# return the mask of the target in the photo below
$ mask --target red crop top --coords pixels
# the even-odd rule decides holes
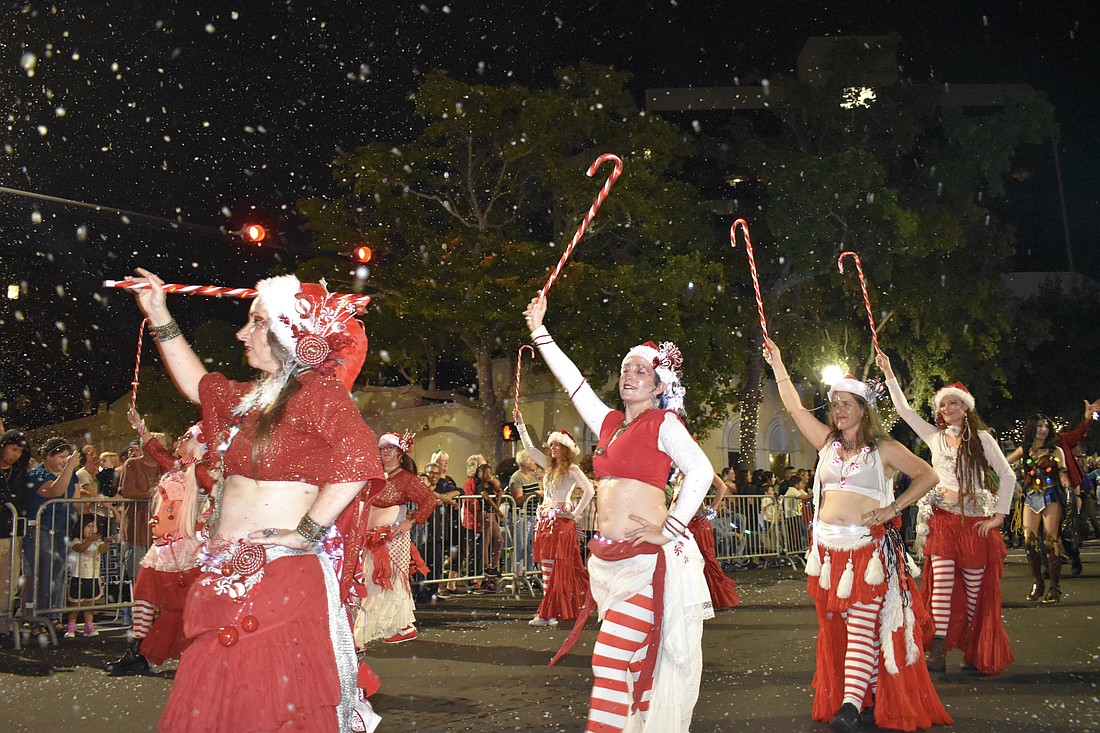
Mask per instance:
[[[385,489],[371,499],[371,507],[384,508],[407,504],[411,502],[417,505],[416,511],[409,516],[417,524],[424,524],[432,515],[440,501],[431,490],[424,486],[418,478],[408,471],[400,469],[387,480]]]
[[[672,462],[672,458],[658,447],[660,429],[666,414],[676,414],[670,411],[653,409],[646,412],[637,418],[612,442],[608,445],[615,433],[624,423],[625,414],[617,409],[608,413],[601,426],[599,445],[593,458],[593,470],[597,478],[614,477],[638,480],[663,490],[667,484]]]
[[[268,445],[258,450],[254,463],[253,452],[258,415],[253,413],[242,419],[231,412],[253,385],[229,380],[221,373],[209,373],[200,378],[199,395],[206,434],[213,448],[224,442],[233,426],[240,426],[223,457],[224,476],[240,475],[259,481],[298,481],[317,486],[334,483],[367,481],[370,495],[382,489],[384,481],[375,435],[363,420],[348,392],[336,378],[323,376],[311,371],[300,376],[301,388],[290,400],[280,423],[274,427]]]

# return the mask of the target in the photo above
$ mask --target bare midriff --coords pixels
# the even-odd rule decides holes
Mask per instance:
[[[665,503],[665,494],[663,490],[638,480],[614,477],[604,477],[599,479],[597,486],[597,495],[599,500],[597,523],[600,534],[606,539],[618,541],[626,539],[626,534],[639,526],[637,521],[631,519],[631,514],[658,526],[663,525],[667,517],[667,509]]]
[[[370,513],[368,519],[368,528],[389,526],[395,523],[400,512],[401,506],[396,506],[382,508],[378,507],[370,507]]]
[[[244,538],[249,532],[268,528],[285,529],[295,529],[303,516],[313,504],[319,492],[319,487],[304,482],[286,481],[257,481],[243,476],[235,475],[226,478],[222,493],[217,536],[230,539]]]
[[[848,491],[832,490],[825,490],[822,495],[822,503],[818,510],[817,520],[828,524],[845,525],[857,525],[863,523],[862,516],[881,507],[877,499]]]

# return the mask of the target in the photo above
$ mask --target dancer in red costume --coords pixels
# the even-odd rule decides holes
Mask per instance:
[[[377,689],[377,679],[363,666],[358,674],[349,617],[351,582],[357,569],[367,513],[359,508],[385,485],[374,435],[365,424],[348,392],[365,356],[366,336],[352,309],[334,302],[324,286],[282,276],[260,281],[247,323],[237,334],[250,365],[263,373],[256,383],[236,383],[217,373],[208,373],[168,312],[162,279],[140,268],[134,281],[149,285],[133,293],[151,325],[163,362],[183,396],[201,405],[205,435],[222,453],[222,478],[214,490],[215,504],[199,559],[202,575],[193,583],[184,612],[185,633],[192,642],[182,655],[159,730],[169,733],[262,732],[374,730],[379,720],[363,697]]]
[[[807,554],[808,591],[814,599],[819,624],[812,719],[827,723],[838,733],[857,731],[863,717],[871,718],[878,727],[909,731],[952,722],[932,685],[920,644],[931,628],[920,592],[906,565],[907,555],[899,532],[901,511],[931,489],[938,479],[931,466],[888,437],[878,421],[871,390],[853,377],[846,377],[830,389],[830,423],[823,423],[802,405],[775,343],[767,338],[763,358],[772,366],[780,397],[803,436],[820,452],[813,489],[815,513],[813,543]],[[899,470],[912,478],[910,488],[894,500],[891,476]]]
[[[196,557],[201,545],[198,535],[203,519],[203,508],[215,482],[212,469],[217,457],[208,453],[201,424],[195,425],[176,441],[170,452],[146,427],[139,413],[132,407],[127,416],[140,437],[143,451],[157,462],[165,472],[160,478],[153,501],[151,525],[153,544],[142,560],[133,591],[134,598],[132,640],[123,656],[105,667],[112,676],[147,673],[150,664],[159,665],[168,659],[178,658],[188,643],[183,627],[183,610],[190,587],[197,576]]]
[[[936,425],[924,421],[910,406],[893,372],[889,357],[880,353],[875,360],[883,372],[898,414],[930,448],[939,484],[921,500],[917,534],[926,534],[923,591],[936,628],[927,661],[930,672],[946,672],[946,651],[958,648],[964,651],[964,665],[986,674],[999,674],[1014,660],[1001,616],[1001,579],[1007,551],[999,528],[1010,511],[1016,480],[1010,465],[978,413],[972,394],[959,382],[940,389],[935,395]]]
[[[551,432],[546,443],[549,456],[541,452],[532,442],[517,406],[514,415],[521,440],[530,457],[544,470],[542,482],[543,499],[539,507],[533,547],[533,555],[541,570],[544,595],[536,614],[529,624],[538,627],[556,625],[559,620],[574,620],[588,597],[589,578],[581,556],[575,517],[582,515],[594,495],[593,487],[576,462],[580,455],[580,448],[568,432],[561,430]],[[578,485],[583,493],[576,505],[571,502],[572,492]]]
[[[626,728],[662,733],[688,732],[698,694],[702,668],[702,622],[714,615],[703,574],[703,560],[687,525],[698,508],[715,471],[681,421],[684,390],[678,373],[683,359],[674,344],[642,344],[630,350],[622,362],[618,384],[625,411],[613,410],[603,404],[569,358],[556,346],[542,323],[546,308],[546,299],[536,298],[524,312],[535,345],[591,430],[601,437],[592,462],[598,481],[598,535],[588,543],[591,595],[570,636],[551,664],[563,655],[580,634],[593,601],[598,606],[602,624],[591,659],[595,678],[586,730],[593,733],[615,733]],[[667,509],[664,490],[674,463],[685,475],[678,501]]]
[[[381,638],[387,643],[402,643],[416,638],[414,606],[410,582],[410,568],[414,565],[427,575],[428,568],[410,539],[410,530],[416,524],[424,524],[440,503],[433,492],[417,478],[416,466],[409,454],[413,444],[413,434],[384,433],[379,439],[379,450],[386,477],[386,488],[372,499],[365,543],[362,576],[364,591],[358,602],[359,610],[355,615],[354,627],[356,646],[360,649],[373,640]],[[415,512],[406,516],[408,504],[416,505]]]
[[[712,521],[716,517],[727,490],[726,485],[716,473],[712,481],[715,491],[709,507],[701,507],[689,523],[688,528],[696,540],[704,561],[704,574],[714,609],[730,608],[738,606],[740,602],[734,581],[727,576],[718,563]]]

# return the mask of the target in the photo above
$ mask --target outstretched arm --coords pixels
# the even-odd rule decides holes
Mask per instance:
[[[792,382],[782,359],[780,350],[769,337],[763,346],[765,362],[771,365],[781,400],[803,436],[818,450],[824,446],[830,432],[829,427],[818,419],[802,405],[800,397]]]
[[[921,439],[926,442],[939,431],[935,425],[931,424],[924,420],[911,408],[893,371],[889,358],[884,353],[880,352],[876,356],[876,362],[886,377],[886,384],[889,390],[892,401],[899,415]]]
[[[181,334],[166,306],[166,297],[163,289],[164,281],[148,270],[137,268],[138,276],[126,278],[129,282],[148,283],[150,287],[133,290],[138,305],[154,329],[165,328],[165,335],[157,339],[157,345],[161,355],[162,362],[180,393],[193,403],[198,403],[198,382],[207,372],[201,361]]]
[[[592,431],[598,436],[604,420],[611,409],[602,403],[575,365],[556,344],[543,324],[543,320],[547,307],[546,298],[540,297],[531,301],[525,312],[525,318],[533,340],[550,369],[573,402],[581,417]]]

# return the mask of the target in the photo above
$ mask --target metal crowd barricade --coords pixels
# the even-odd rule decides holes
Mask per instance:
[[[804,553],[808,547],[808,523],[800,508],[788,503],[794,501],[775,496],[735,494],[724,497],[712,522],[715,535],[716,554],[719,561],[743,564],[755,561],[772,561],[786,563],[801,568]]]
[[[143,513],[149,501],[117,497],[51,499],[43,504],[34,517],[28,518],[23,536],[22,560],[27,587],[23,594],[27,604],[22,609],[22,619],[45,627],[52,644],[57,642],[53,619],[63,614],[88,611],[98,614],[114,611],[116,620],[120,611],[133,606],[132,587],[141,559],[148,548],[149,527]],[[98,593],[95,597],[74,599],[69,593],[70,579],[80,560],[72,546],[82,540],[86,527],[88,532],[100,535],[100,539],[109,543],[105,551],[99,553]],[[118,540],[124,530],[131,541],[125,549]]]
[[[0,521],[10,536],[6,539],[0,539],[0,544],[7,556],[0,564],[0,572],[5,576],[0,582],[0,600],[3,604],[2,613],[16,650],[21,648],[20,623],[15,614],[15,605],[20,587],[19,581],[22,569],[22,536],[25,530],[26,520],[19,516],[15,505],[9,502],[0,505]]]

